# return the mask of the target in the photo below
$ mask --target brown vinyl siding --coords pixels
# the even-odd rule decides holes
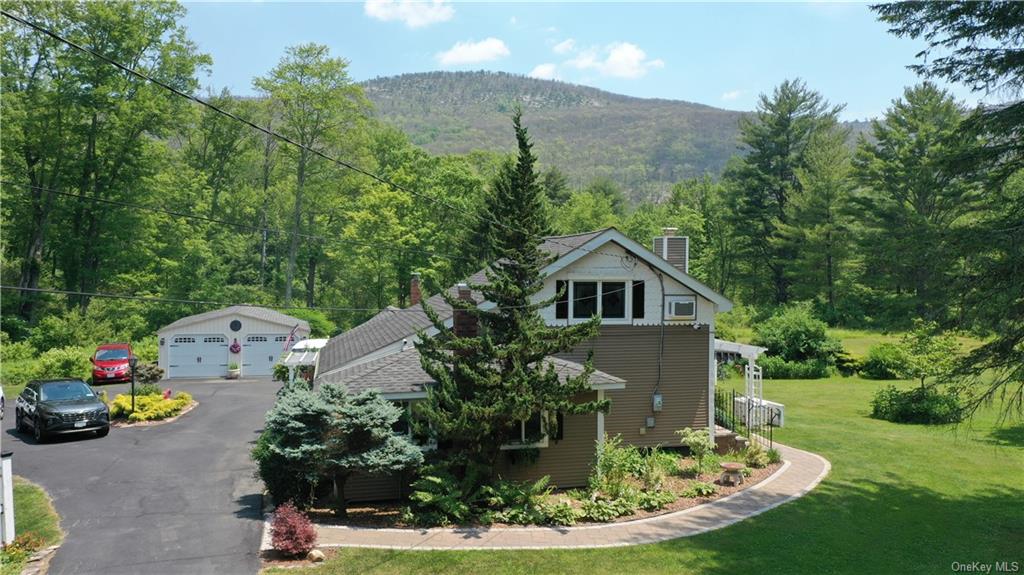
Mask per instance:
[[[345,486],[345,498],[350,501],[370,501],[399,499],[403,495],[402,488],[402,477],[398,475],[373,475],[358,473],[348,479]],[[404,481],[408,483],[408,476]]]
[[[593,462],[597,437],[597,414],[569,415],[564,416],[563,439],[557,441],[550,439],[548,447],[539,449],[539,458],[531,464],[521,463],[510,463],[509,451],[503,452],[498,472],[502,477],[519,481],[537,479],[545,475],[550,476],[552,484],[562,488],[577,487],[586,485]],[[580,402],[596,400],[596,392],[591,392],[580,396]]]
[[[652,397],[657,383],[659,345],[661,334],[661,326],[603,325],[600,330],[600,335],[571,353],[561,356],[572,361],[585,362],[588,351],[593,350],[594,367],[626,380],[625,390],[606,391],[606,398],[611,399],[611,410],[605,418],[605,431],[610,436],[620,434],[625,442],[640,445],[676,445],[678,441],[675,431],[684,427],[706,428],[708,423],[709,334],[707,326],[695,330],[691,325],[665,325],[665,344],[662,365],[662,382],[660,388],[664,403],[663,410],[655,414],[652,409]],[[638,432],[645,424],[646,416],[655,416],[655,426],[642,435]]]

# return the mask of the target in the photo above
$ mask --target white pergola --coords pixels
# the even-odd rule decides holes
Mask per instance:
[[[751,417],[759,418],[763,416],[764,410],[759,407],[765,405],[763,395],[763,380],[761,367],[756,364],[757,359],[768,351],[767,348],[723,340],[715,338],[715,356],[722,357],[742,358],[747,360],[744,371],[745,377],[745,392],[747,405],[758,406],[750,411]],[[750,424],[757,422],[746,422]]]
[[[319,352],[327,343],[329,339],[307,339],[298,342],[295,344],[280,363],[290,368],[294,368],[300,366],[315,366]]]

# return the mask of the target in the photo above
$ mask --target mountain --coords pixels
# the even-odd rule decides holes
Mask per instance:
[[[633,199],[661,194],[674,182],[706,173],[719,174],[728,159],[739,151],[737,140],[739,118],[745,114],[684,101],[627,97],[589,87],[498,72],[428,72],[373,79],[362,84],[379,117],[407,133],[413,142],[434,153],[463,153],[474,150],[512,151],[515,142],[508,117],[514,104],[521,103],[541,166],[556,166],[569,175],[571,184],[581,186],[599,176],[607,176],[620,183]]]

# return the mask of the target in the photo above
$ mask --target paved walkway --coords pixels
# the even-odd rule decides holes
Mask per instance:
[[[830,463],[816,454],[776,444],[785,461],[783,467],[761,483],[727,497],[695,507],[655,517],[620,523],[572,527],[388,529],[357,528],[342,526],[318,526],[318,544],[323,547],[358,547],[412,550],[435,550],[585,548],[611,547],[651,543],[695,535],[724,527],[761,513],[804,495],[816,486],[830,470]]]

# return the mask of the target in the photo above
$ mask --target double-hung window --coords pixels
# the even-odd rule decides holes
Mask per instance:
[[[600,315],[604,321],[611,323],[623,322],[644,317],[644,282],[636,280],[632,281],[620,280],[557,280],[555,285],[558,296],[555,303],[555,319],[589,320],[595,315]]]
[[[506,450],[549,447],[549,438],[545,430],[544,419],[541,412],[537,412],[528,419],[520,421],[512,427],[512,439],[500,448]]]

